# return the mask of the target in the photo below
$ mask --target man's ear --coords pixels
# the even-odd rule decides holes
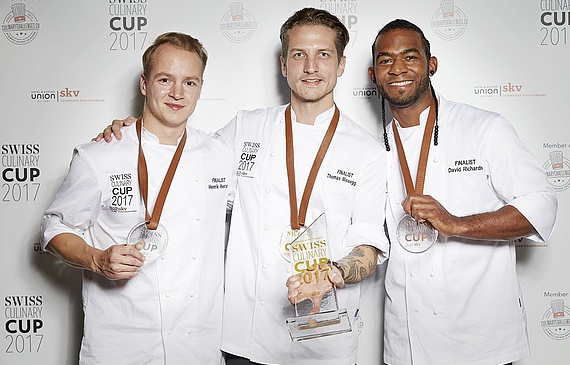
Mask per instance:
[[[369,67],[368,70],[368,74],[371,81],[375,84],[376,84],[376,80],[374,67]]]
[[[430,76],[433,76],[437,71],[438,65],[438,61],[436,57],[433,56],[429,59],[428,64],[428,70]]]
[[[142,95],[146,96],[146,79],[144,74],[143,72],[140,76],[139,87],[140,85],[140,90],[142,94]]]
[[[282,76],[286,78],[287,76],[287,69],[286,60],[282,57],[284,56],[280,56],[280,62],[281,66]]]

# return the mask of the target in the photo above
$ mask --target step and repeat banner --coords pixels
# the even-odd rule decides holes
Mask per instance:
[[[209,1],[205,0],[0,0],[0,79],[1,217],[0,293],[3,302],[0,364],[76,364],[82,331],[82,316],[80,271],[39,250],[39,223],[67,171],[74,146],[88,141],[114,119],[141,113],[142,97],[138,88],[142,53],[158,34],[168,31],[182,31],[201,39],[210,54],[202,96],[190,124],[209,133],[226,124],[238,110],[288,103],[289,90],[279,68],[279,27],[294,11],[307,6],[323,8],[338,16],[350,31],[351,39],[346,51],[347,66],[334,94],[340,109],[377,136],[381,136],[380,105],[378,93],[366,74],[371,61],[371,45],[379,28],[395,18],[406,18],[421,27],[432,44],[432,52],[439,60],[439,70],[432,80],[435,88],[448,100],[460,101],[505,114],[542,165],[546,176],[559,196],[559,215],[556,229],[549,242],[537,244],[523,239],[517,242],[518,270],[525,298],[532,355],[516,364],[527,365],[568,363],[570,356],[570,246],[567,238],[570,234],[570,88],[570,2],[566,0],[288,0]],[[381,270],[363,286],[362,327],[359,365],[381,364],[383,281]]]

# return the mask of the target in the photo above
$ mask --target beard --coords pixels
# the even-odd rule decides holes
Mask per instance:
[[[379,93],[393,106],[401,108],[406,107],[412,105],[422,98],[425,92],[427,92],[430,88],[430,84],[428,76],[421,78],[416,88],[412,94],[408,96],[404,95],[404,91],[398,91],[397,95],[389,95],[386,91],[382,85],[377,85]]]

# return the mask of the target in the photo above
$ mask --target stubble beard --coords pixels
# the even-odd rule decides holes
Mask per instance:
[[[394,96],[389,95],[386,91],[382,85],[378,85],[379,92],[389,103],[395,107],[403,108],[412,105],[422,98],[425,92],[430,89],[429,77],[425,77],[421,78],[419,83],[413,94],[409,96],[405,96],[403,91],[398,91],[398,95]]]
[[[334,89],[329,91],[325,89],[319,90],[311,90],[305,89],[305,90],[301,87],[293,91],[293,93],[296,97],[296,99],[303,103],[317,103],[327,98],[328,95],[332,93]]]

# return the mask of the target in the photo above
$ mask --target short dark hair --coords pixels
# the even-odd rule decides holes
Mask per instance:
[[[175,32],[169,32],[160,35],[156,38],[152,45],[147,48],[142,57],[143,69],[143,74],[148,76],[151,71],[153,66],[155,54],[160,45],[168,44],[186,51],[197,53],[203,63],[203,70],[205,69],[208,57],[205,49],[200,41],[193,37],[187,34]]]
[[[282,48],[281,56],[286,59],[289,45],[289,31],[295,27],[300,26],[313,26],[322,25],[331,28],[335,33],[335,45],[339,59],[344,55],[344,50],[349,41],[349,35],[348,31],[342,22],[335,16],[325,10],[313,8],[304,8],[294,13],[282,26],[280,32],[280,37]]]
[[[416,32],[420,37],[423,44],[424,50],[428,61],[431,57],[430,43],[420,28],[407,20],[401,19],[397,19],[390,22],[383,27],[378,33],[373,42],[372,47],[372,59],[374,65],[375,59],[375,46],[377,41],[380,36],[395,30],[410,30]]]

